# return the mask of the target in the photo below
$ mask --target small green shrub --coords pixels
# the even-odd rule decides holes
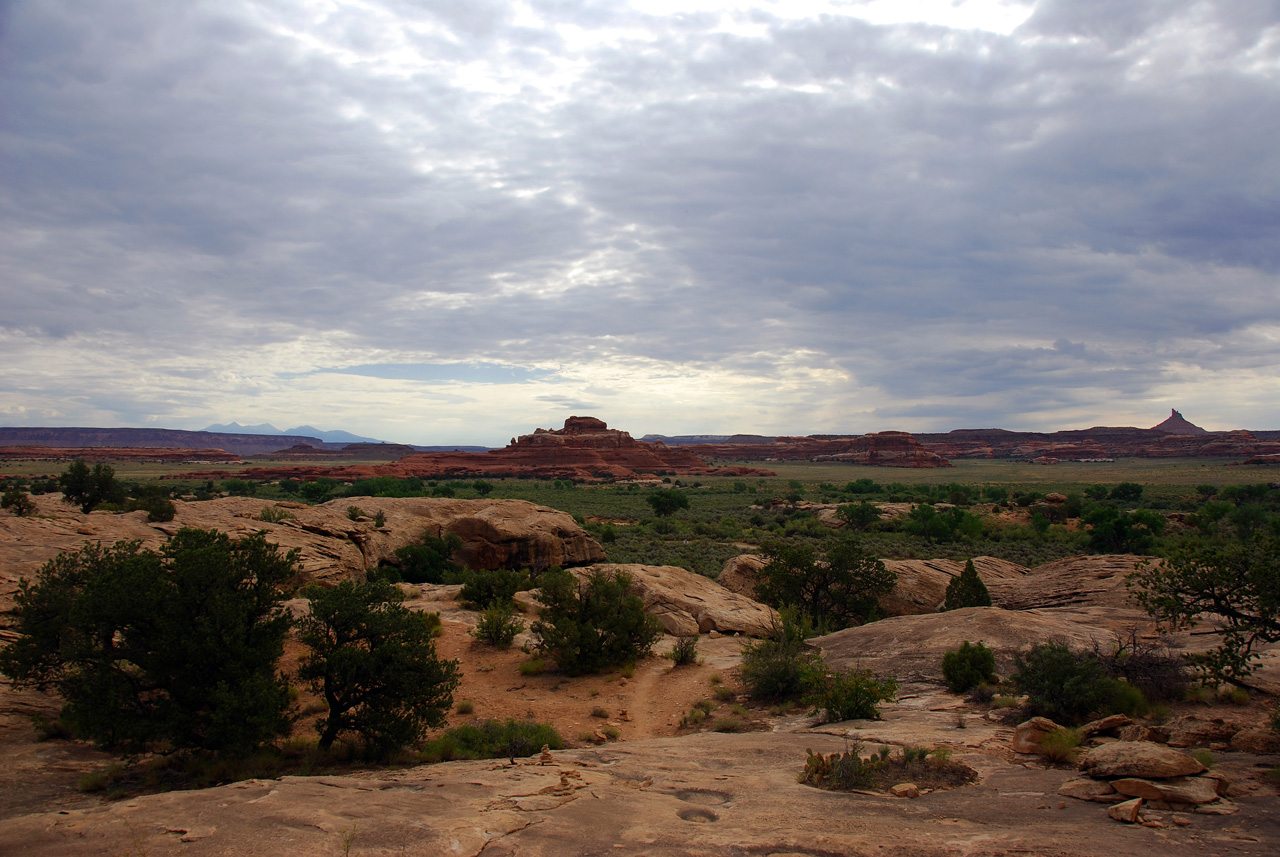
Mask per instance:
[[[519,673],[524,676],[534,676],[542,674],[546,671],[546,665],[542,658],[532,658],[522,663],[517,667]]]
[[[1061,728],[1045,735],[1040,741],[1037,752],[1045,759],[1056,764],[1064,764],[1074,762],[1081,740],[1078,730],[1067,728]]]
[[[347,509],[347,517],[352,521],[356,521],[363,517],[367,517],[366,512],[358,506],[354,505],[350,505]]]
[[[682,717],[681,724],[682,727],[692,726],[700,724],[705,721],[708,715],[703,709],[695,707]]]
[[[879,719],[878,703],[894,700],[899,684],[893,679],[876,679],[869,670],[856,671],[848,670],[810,677],[805,703],[821,710],[827,723],[858,719]]]
[[[28,516],[34,513],[36,509],[35,503],[26,492],[17,487],[10,487],[0,498],[0,508],[10,509],[14,515],[21,517]]]
[[[292,517],[291,513],[287,510],[279,506],[264,506],[261,510],[258,517],[260,521],[271,523],[278,523],[284,520]]]
[[[772,637],[748,641],[742,646],[740,676],[744,688],[749,698],[775,701],[798,698],[804,694],[810,677],[825,671],[820,654],[807,646],[804,641],[809,626],[791,609],[784,609],[780,614],[779,624],[774,628]]]
[[[423,745],[418,755],[423,762],[497,758],[520,758],[537,754],[544,745],[553,750],[563,749],[564,743],[558,732],[550,724],[509,719],[504,722],[489,719],[480,724],[455,727]]]
[[[735,694],[732,688],[722,685],[715,687],[714,694],[716,699],[722,702],[726,702],[733,698]]]
[[[743,731],[743,723],[740,718],[733,716],[725,716],[714,719],[710,727],[712,731],[723,733],[735,733]]]
[[[462,700],[457,703],[455,710],[457,714],[465,716],[473,714],[475,709],[474,702],[470,700]]]
[[[696,665],[698,661],[698,655],[697,651],[698,641],[698,636],[680,637],[668,655],[676,666]]]
[[[995,657],[993,652],[980,642],[972,646],[966,639],[959,648],[945,653],[942,662],[942,672],[950,690],[957,695],[978,686],[994,678]]]
[[[602,707],[596,706],[590,713],[591,717],[602,719],[608,719],[609,715],[608,711]]]
[[[478,617],[476,627],[470,632],[475,640],[500,648],[509,647],[517,635],[524,630],[524,623],[516,614],[514,607],[508,603],[491,605],[483,610]]]

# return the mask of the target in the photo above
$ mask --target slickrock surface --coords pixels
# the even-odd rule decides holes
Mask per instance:
[[[250,781],[199,792],[160,794],[58,814],[27,816],[0,821],[0,853],[42,857],[133,853],[198,855],[255,854],[324,855],[380,855],[636,855],[810,855],[912,855],[1032,853],[1050,855],[1264,855],[1280,846],[1280,827],[1264,801],[1247,802],[1239,816],[1224,819],[1200,817],[1188,829],[1131,831],[1116,826],[1095,803],[1059,800],[1055,793],[1071,772],[1003,764],[976,757],[983,779],[969,788],[928,793],[914,799],[820,791],[795,782],[807,749],[828,753],[843,749],[844,739],[832,735],[755,733],[655,740],[552,753],[554,763],[461,762],[350,777],[287,777],[277,781]]]
[[[594,569],[611,575],[621,571],[632,578],[632,590],[642,597],[646,612],[657,617],[667,633],[677,636],[689,636],[716,631],[722,633],[740,633],[757,637],[767,636],[772,632],[777,616],[774,610],[747,597],[724,588],[710,579],[678,567],[631,564],[598,564],[577,571],[580,576]]]

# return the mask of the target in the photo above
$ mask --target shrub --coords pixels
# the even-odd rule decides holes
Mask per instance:
[[[959,648],[945,653],[942,662],[942,671],[950,691],[958,694],[979,686],[993,678],[995,663],[994,653],[980,642],[974,646],[965,640]]]
[[[944,604],[942,609],[946,611],[970,607],[988,607],[992,605],[992,600],[988,590],[976,571],[972,560],[968,560],[961,574],[953,578],[947,586]]]
[[[21,517],[28,516],[34,513],[36,509],[35,503],[25,491],[15,486],[6,490],[0,498],[0,508],[10,509],[15,516]]]
[[[674,488],[670,489],[657,489],[646,496],[646,501],[651,507],[656,515],[660,517],[667,517],[682,509],[689,509],[688,495],[682,490]]]
[[[474,702],[470,700],[462,700],[457,703],[455,710],[459,715],[468,716],[474,713],[475,707]]]
[[[258,517],[260,521],[274,523],[278,523],[293,516],[289,511],[279,506],[264,506],[261,510]]]
[[[347,506],[346,515],[353,522],[367,516],[366,512],[358,506],[354,505]]]
[[[514,607],[509,604],[493,604],[482,611],[471,634],[477,640],[501,648],[509,647],[519,633],[524,630],[524,623],[516,614]]]
[[[124,488],[115,478],[114,467],[98,462],[91,468],[82,460],[76,459],[60,477],[58,481],[66,502],[80,505],[82,512],[87,514],[101,504],[107,503],[118,504],[124,501]]]
[[[165,522],[172,521],[176,515],[176,508],[173,502],[167,498],[155,495],[150,495],[129,502],[130,511],[147,511],[148,522]]]
[[[580,675],[628,665],[647,654],[661,635],[661,628],[656,618],[646,614],[641,599],[629,591],[631,580],[627,574],[593,570],[580,583],[569,572],[552,570],[540,576],[538,600],[543,606],[539,618],[532,627],[540,651],[554,658],[560,670],[569,675]]]
[[[558,732],[549,724],[508,719],[504,721],[487,720],[480,724],[459,726],[448,730],[437,738],[425,743],[419,752],[420,760],[426,762],[497,758],[514,759],[533,755],[546,746],[553,750],[563,749],[564,743]]]
[[[296,551],[282,556],[260,533],[235,541],[223,533],[183,528],[158,552],[142,549],[139,542],[118,542],[109,548],[91,542],[77,552],[65,552],[44,565],[34,580],[23,581],[15,598],[16,639],[0,652],[0,670],[17,684],[56,689],[65,701],[62,717],[78,734],[106,746],[142,750],[158,742],[172,746],[244,753],[288,730],[289,685],[276,671],[290,621],[279,605],[296,567]]]
[[[1048,761],[1057,764],[1064,764],[1074,762],[1081,739],[1079,732],[1075,729],[1065,728],[1059,728],[1043,736],[1037,748],[1037,753]]]
[[[310,612],[299,622],[299,639],[312,650],[303,660],[298,674],[328,701],[328,714],[317,722],[320,749],[327,750],[341,733],[357,732],[373,752],[384,755],[418,740],[428,726],[441,725],[458,683],[458,663],[437,658],[431,624],[423,614],[403,607],[404,594],[391,583],[376,580],[357,583],[346,581],[331,589],[309,588]]]
[[[743,731],[744,725],[742,720],[734,716],[723,716],[715,719],[711,725],[711,731],[722,733],[735,733]]]
[[[877,703],[894,700],[898,686],[894,679],[876,679],[868,670],[856,671],[834,671],[828,674],[811,674],[807,682],[805,702],[823,712],[824,721],[837,722],[856,719],[880,719]]]
[[[819,561],[813,548],[806,544],[775,541],[765,545],[764,554],[769,561],[760,571],[756,591],[757,599],[777,607],[792,606],[822,627],[837,630],[872,618],[879,610],[879,597],[891,591],[896,581],[896,574],[887,570],[881,561],[867,553],[858,538],[848,536],[826,542],[824,559]]]
[[[774,628],[772,637],[744,642],[741,652],[740,678],[747,695],[753,699],[774,700],[794,699],[800,697],[805,691],[809,680],[814,674],[824,672],[824,667],[820,654],[807,646],[804,641],[806,626],[802,620],[798,620],[795,611],[787,609],[780,612],[780,621]]]
[[[527,576],[508,570],[501,569],[480,571],[468,574],[459,595],[460,602],[482,610],[494,605],[510,604],[515,593],[529,584]]]
[[[698,636],[678,638],[669,655],[675,666],[697,665],[698,661],[698,654],[697,650],[698,642]]]
[[[869,789],[876,785],[880,767],[875,756],[865,761],[860,754],[860,745],[856,743],[844,753],[824,755],[808,751],[804,770],[798,779],[802,783],[828,789],[848,790]]]
[[[426,583],[433,584],[461,582],[464,570],[452,560],[452,555],[462,547],[461,537],[451,533],[437,537],[425,532],[418,543],[397,549],[395,553],[399,566],[399,578],[408,583]]]
[[[540,658],[532,658],[518,665],[517,670],[523,676],[535,676],[544,673],[546,670],[545,662]]]
[[[1059,642],[1035,645],[1027,652],[1016,657],[1013,681],[1028,697],[1028,704],[1034,713],[1061,723],[1079,723],[1096,713],[1104,713],[1111,708],[1118,692],[1118,682],[1108,676],[1102,663],[1089,653],[1075,652]]]
[[[1119,636],[1107,651],[1096,643],[1092,653],[1103,665],[1109,676],[1122,680],[1137,689],[1146,700],[1180,701],[1185,698],[1189,682],[1185,658],[1156,643],[1148,643],[1138,637],[1136,630],[1131,630],[1127,638]]]

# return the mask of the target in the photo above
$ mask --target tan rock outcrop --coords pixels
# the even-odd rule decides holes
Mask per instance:
[[[963,571],[965,562],[945,559],[929,560],[884,560],[885,567],[899,575],[894,589],[880,600],[881,606],[889,616],[911,615],[938,612],[945,600],[946,590],[951,580]],[[1030,573],[1025,567],[1012,562],[991,557],[981,556],[972,559],[978,575],[989,588],[997,581],[1005,582],[1010,589]]]
[[[760,571],[766,564],[766,560],[758,555],[744,554],[732,558],[727,561],[717,579],[717,583],[730,591],[749,597],[753,597]]]
[[[629,564],[600,564],[574,571],[580,578],[592,571],[600,571],[610,574],[625,572],[631,577],[633,590],[643,599],[646,612],[658,618],[666,632],[679,637],[714,631],[721,633],[741,633],[750,636],[768,636],[777,620],[777,613],[770,608],[742,595],[726,589],[710,579],[678,567]]]
[[[1205,766],[1191,756],[1169,747],[1149,742],[1131,742],[1115,741],[1087,750],[1080,761],[1080,769],[1092,777],[1118,777],[1152,779],[1163,779],[1192,776],[1202,773],[1206,770]]]
[[[1184,748],[1189,747],[1203,747],[1215,742],[1227,742],[1242,728],[1238,722],[1221,718],[1207,718],[1196,715],[1188,715],[1176,718],[1163,725],[1168,737],[1166,744],[1172,747]]]
[[[1016,726],[1011,746],[1014,751],[1021,754],[1033,754],[1039,752],[1040,744],[1044,737],[1063,729],[1060,725],[1047,718],[1041,717],[1035,717]]]
[[[1162,800],[1168,803],[1201,804],[1216,801],[1219,797],[1214,780],[1202,777],[1175,777],[1156,780],[1137,778],[1122,778],[1111,781],[1111,785],[1118,794],[1150,800]]]
[[[1140,811],[1143,804],[1143,798],[1135,798],[1112,805],[1108,809],[1108,815],[1115,820],[1131,824],[1141,822]]]
[[[1058,789],[1057,794],[1064,797],[1103,803],[1113,803],[1124,800],[1109,782],[1085,777],[1080,777],[1069,780]]]

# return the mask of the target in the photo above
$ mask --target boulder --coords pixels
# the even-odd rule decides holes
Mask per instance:
[[[1256,726],[1242,729],[1230,738],[1229,746],[1231,750],[1262,755],[1280,754],[1280,734],[1268,727]]]
[[[1117,793],[1131,797],[1139,797],[1148,800],[1161,800],[1168,803],[1197,804],[1209,803],[1219,798],[1216,781],[1203,777],[1176,777],[1167,779],[1153,780],[1138,778],[1123,778],[1111,781],[1111,785]]]
[[[767,564],[765,559],[759,556],[751,554],[744,554],[729,559],[723,567],[717,581],[722,587],[734,592],[749,597],[753,597],[760,570]]]
[[[1080,762],[1080,769],[1094,778],[1131,777],[1150,779],[1162,779],[1191,776],[1203,773],[1206,769],[1204,765],[1187,754],[1163,745],[1140,741],[1135,742],[1115,741],[1092,748],[1085,752]]]
[[[678,567],[631,564],[601,564],[573,571],[581,578],[591,571],[602,571],[611,575],[621,571],[630,575],[633,589],[643,600],[646,612],[658,618],[667,633],[677,636],[687,636],[714,631],[721,633],[739,633],[758,637],[770,635],[777,621],[777,613],[771,608],[737,593],[731,592],[710,579]]]
[[[1169,737],[1167,743],[1173,747],[1186,747],[1207,746],[1211,743],[1229,741],[1241,728],[1239,723],[1221,718],[1207,718],[1196,715],[1187,715],[1175,719],[1164,725]]]
[[[1047,735],[1059,731],[1062,727],[1050,719],[1042,717],[1035,717],[1017,725],[1012,742],[1012,748],[1015,752],[1023,754],[1038,753],[1041,740]]]
[[[890,793],[897,797],[914,798],[918,797],[920,793],[918,786],[913,783],[900,783],[890,787]]]
[[[1076,729],[1082,740],[1091,736],[1123,729],[1131,725],[1133,721],[1125,714],[1116,714],[1096,720],[1090,721]]]
[[[1067,781],[1058,790],[1057,795],[1083,800],[1106,803],[1115,803],[1123,799],[1109,782],[1097,780],[1086,777],[1079,777]]]
[[[1140,811],[1143,801],[1142,797],[1115,804],[1108,808],[1108,815],[1115,820],[1130,824],[1137,823],[1141,820]]]

